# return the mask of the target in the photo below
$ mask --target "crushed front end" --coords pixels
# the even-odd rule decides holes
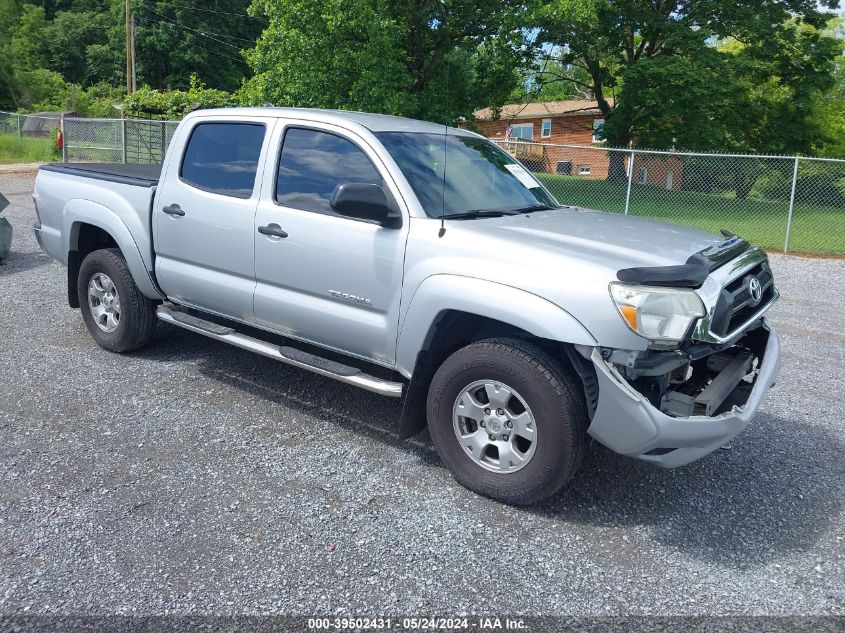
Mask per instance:
[[[704,273],[673,267],[665,285],[683,277],[688,290],[660,289],[661,277],[652,270],[644,273],[656,294],[694,292],[701,300],[699,312],[691,311],[688,324],[681,322],[682,333],[677,341],[655,339],[647,350],[622,350],[598,347],[579,350],[592,363],[598,394],[588,432],[597,440],[617,452],[668,467],[685,465],[708,454],[728,442],[745,428],[776,378],[780,364],[778,336],[764,318],[765,312],[776,302],[778,295],[765,253],[747,246],[739,255],[729,260],[709,259],[706,278],[696,280],[695,275]],[[632,305],[643,304],[632,292],[616,301],[622,315],[627,321],[625,300]],[[664,311],[665,298],[661,296],[654,304]],[[625,289],[638,288],[637,282],[628,280]],[[646,314],[640,321],[655,321],[652,315]]]

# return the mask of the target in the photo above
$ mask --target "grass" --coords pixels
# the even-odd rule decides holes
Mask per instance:
[[[40,162],[46,162],[55,160],[53,153],[54,143],[48,138],[19,137],[15,134],[0,134],[0,164]]]
[[[657,187],[633,184],[631,194],[630,215],[645,217],[691,226],[718,233],[720,229],[727,229],[755,244],[771,250],[783,250],[786,233],[788,202],[758,199],[737,199],[731,194],[707,194],[689,191],[668,191]],[[790,252],[829,255],[845,255],[845,207],[795,203],[789,247]],[[627,189],[626,183],[615,183],[556,174],[536,173],[535,176],[545,184],[561,203],[620,213],[624,212]]]

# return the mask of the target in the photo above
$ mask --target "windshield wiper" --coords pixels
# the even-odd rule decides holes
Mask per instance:
[[[508,215],[517,215],[519,211],[507,210],[472,209],[464,212],[456,213],[451,213],[443,215],[438,219],[468,219],[494,217],[500,217]]]
[[[515,213],[528,213],[536,211],[541,211],[554,209],[560,207],[555,207],[543,204],[529,205],[531,206],[522,207],[509,210]]]

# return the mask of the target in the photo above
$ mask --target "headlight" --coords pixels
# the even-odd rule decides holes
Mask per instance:
[[[623,319],[630,329],[639,335],[656,342],[678,342],[683,339],[693,322],[705,314],[704,306],[699,296],[691,290],[668,288],[627,285],[618,283],[610,283],[610,293]]]

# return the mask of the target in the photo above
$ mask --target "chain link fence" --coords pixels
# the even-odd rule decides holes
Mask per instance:
[[[0,111],[0,163],[36,163],[61,159],[61,152],[57,146],[58,131],[61,127],[62,119],[68,114],[61,112],[53,112],[25,115]]]
[[[135,119],[112,119],[82,118],[74,113],[64,112],[29,114],[0,112],[0,143],[5,139],[15,142],[36,160],[62,160],[66,162],[89,162],[158,163],[163,162],[167,148],[179,121],[170,121]],[[62,131],[62,142],[58,143],[58,130]]]
[[[796,157],[692,153],[615,149],[508,140],[495,142],[519,160],[543,182],[561,203],[682,224],[715,232],[726,229],[770,250],[810,254],[845,255],[845,160]]]
[[[561,203],[682,224],[716,232],[725,228],[767,249],[798,253],[845,256],[845,160],[797,157],[669,152],[539,143],[521,140],[493,140],[535,173]],[[43,113],[28,115],[0,112],[0,137],[32,144],[44,143],[47,155],[39,160],[61,159],[67,162],[161,163],[179,122],[171,121],[128,119],[89,119],[76,117],[73,113]],[[59,127],[63,132],[63,146],[59,154],[52,139]]]
[[[49,138],[52,130],[60,128],[62,120],[70,114],[62,112],[31,114],[20,114],[0,111],[0,135],[16,137],[20,139],[29,138]]]
[[[99,119],[65,118],[63,129],[63,159],[67,162],[111,162],[152,164],[163,162],[167,148],[178,125],[177,121],[142,120],[136,119]]]

